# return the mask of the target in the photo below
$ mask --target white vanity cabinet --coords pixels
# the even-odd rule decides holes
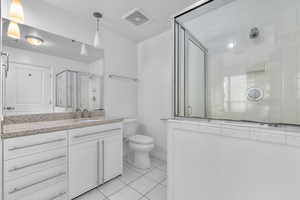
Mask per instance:
[[[106,137],[102,140],[103,150],[103,160],[104,158],[103,165],[103,180],[104,182],[108,181],[117,176],[121,175],[123,170],[123,165],[122,161],[123,157],[123,149],[122,140],[123,138],[121,134],[116,132],[113,135]]]
[[[123,158],[123,147],[122,122],[113,123],[63,131],[12,138],[3,140],[3,146],[0,150],[3,150],[3,155],[0,151],[0,156],[3,156],[2,174],[3,186],[3,191],[1,199],[6,200],[67,200],[72,199],[122,174]]]
[[[55,132],[44,134],[21,137],[3,140],[4,159],[3,166],[3,181],[4,185],[3,196],[3,200],[46,200],[51,199],[64,200],[68,200],[67,190],[68,192],[67,181],[67,131],[61,131],[59,132]]]
[[[69,180],[70,195],[71,199],[79,195],[96,187],[99,183],[99,172],[98,168],[100,156],[98,149],[99,141],[95,140],[96,141],[88,141],[78,144],[70,146],[69,169],[70,167],[69,174]]]
[[[123,138],[122,133],[122,123],[113,123],[109,124],[96,126],[71,130],[69,133],[69,139],[70,143],[69,150],[69,190],[71,199],[76,197],[96,187],[113,178],[122,174],[122,151],[123,147],[122,142]]]

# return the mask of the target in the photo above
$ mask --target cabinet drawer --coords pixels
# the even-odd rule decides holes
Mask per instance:
[[[67,145],[67,135],[65,131],[60,131],[62,132],[55,132],[44,134],[29,136],[22,137],[9,139],[5,139],[4,142],[4,160],[6,160],[21,157],[32,154],[63,147]]]
[[[5,181],[21,177],[33,173],[57,166],[66,166],[67,164],[67,148],[65,147],[66,148],[61,148],[57,150],[54,150],[35,154],[16,159],[8,160],[4,162],[4,179]]]
[[[122,134],[122,125],[119,123],[113,123],[115,124],[111,124],[96,126],[83,128],[71,130],[69,136],[70,145],[88,141],[88,140],[92,140],[108,136],[114,134]]]
[[[67,190],[65,182],[62,182],[49,187],[37,192],[25,197],[20,198],[15,200],[67,200],[68,198],[67,194]]]
[[[5,181],[4,184],[4,196],[5,200],[18,200],[34,194],[46,188],[50,188],[60,184],[62,184],[61,189],[62,192],[68,191],[66,190],[66,186],[67,180],[66,182],[67,174],[66,167],[64,166],[58,166],[50,169],[39,172],[11,181]]]

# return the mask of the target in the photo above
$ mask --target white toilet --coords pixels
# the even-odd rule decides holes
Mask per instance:
[[[124,121],[124,136],[125,136],[128,149],[127,156],[128,161],[136,167],[142,169],[146,169],[151,167],[150,156],[150,152],[153,150],[154,146],[154,139],[148,136],[137,134],[138,127],[138,123],[136,119],[127,119],[125,120]]]

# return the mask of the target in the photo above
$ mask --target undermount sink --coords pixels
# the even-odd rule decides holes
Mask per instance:
[[[95,122],[102,121],[100,119],[80,119],[79,122]]]

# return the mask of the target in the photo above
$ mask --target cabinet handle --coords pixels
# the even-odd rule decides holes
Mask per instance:
[[[13,190],[9,192],[9,194],[13,194],[24,190],[34,186],[45,182],[56,178],[62,176],[66,174],[65,172],[60,172],[62,173],[58,173],[58,174],[44,179],[28,185],[18,188],[14,188]]]
[[[66,193],[67,192],[64,192],[60,193],[57,195],[47,200],[54,200],[60,197],[65,195]]]
[[[100,153],[99,155],[100,148],[100,144],[98,140],[97,142],[97,185],[100,185],[100,179],[99,181],[100,177],[100,173],[99,171],[100,163],[100,158],[99,157]]]
[[[14,147],[7,150],[10,151],[12,151],[24,149],[28,148],[33,147],[39,146],[47,144],[55,143],[66,140],[64,139],[55,139],[57,140],[48,141],[34,144],[28,145],[18,147]]]
[[[13,172],[25,169],[31,167],[42,164],[55,160],[62,159],[60,158],[64,158],[67,156],[65,155],[61,155],[63,156],[59,156],[45,160],[37,162],[31,164],[25,165],[21,167],[16,167],[12,169],[11,169],[7,172]]]
[[[102,172],[102,182],[103,184],[105,180],[104,176],[105,178],[105,174],[103,173],[105,173],[104,169],[105,165],[104,156],[104,146],[105,144],[103,139],[102,141],[102,157],[103,161]]]
[[[117,128],[115,129],[105,130],[103,131],[95,132],[87,134],[79,135],[74,136],[74,138],[81,138],[94,135],[100,134],[106,132],[108,132],[116,130],[121,130],[121,128]]]

